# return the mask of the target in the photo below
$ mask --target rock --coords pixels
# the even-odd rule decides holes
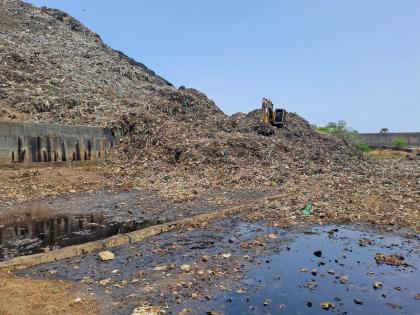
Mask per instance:
[[[180,267],[183,272],[188,273],[191,271],[191,266],[187,264],[185,264]]]
[[[321,303],[320,307],[325,310],[329,310],[335,307],[334,304],[333,304],[330,302],[324,302],[322,303]]]
[[[359,241],[359,246],[364,247],[368,246],[369,245],[373,245],[374,243],[373,241],[365,238],[361,239]]]
[[[239,294],[244,294],[247,290],[244,288],[240,288],[235,291]]]
[[[115,259],[115,255],[112,252],[108,251],[105,251],[98,253],[97,258],[101,261],[108,261],[113,260]]]
[[[98,282],[101,286],[105,286],[111,283],[111,279],[103,279]]]
[[[142,306],[135,309],[134,310],[132,314],[133,315],[161,315],[166,314],[166,312],[162,307],[152,306]]]
[[[348,275],[341,275],[343,276],[336,277],[340,282],[341,284],[345,284],[348,280],[349,279]]]
[[[322,251],[320,250],[318,250],[314,252],[314,255],[318,257],[321,257],[322,255]]]
[[[157,271],[165,271],[169,269],[169,267],[167,266],[158,266],[154,267],[154,270]]]
[[[178,315],[183,315],[194,314],[193,310],[189,308],[184,308],[183,310],[178,313]]]
[[[209,256],[205,255],[201,257],[201,259],[203,262],[207,262],[209,260]]]
[[[377,290],[382,288],[383,287],[382,283],[378,282],[374,282],[373,284],[373,288]]]

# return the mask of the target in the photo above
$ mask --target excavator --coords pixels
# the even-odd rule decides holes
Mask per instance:
[[[285,123],[286,113],[286,109],[274,109],[272,101],[266,98],[263,98],[262,102],[261,115],[261,119],[260,124],[259,133],[268,136],[274,134],[274,129],[270,127],[272,126],[279,128],[283,127]]]

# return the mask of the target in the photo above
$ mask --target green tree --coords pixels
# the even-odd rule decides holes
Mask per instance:
[[[361,139],[357,131],[349,127],[345,121],[340,120],[337,122],[330,122],[324,127],[317,128],[317,130],[322,132],[334,135],[343,139],[348,143],[353,145],[360,150],[367,153],[370,149],[367,143],[364,143]]]

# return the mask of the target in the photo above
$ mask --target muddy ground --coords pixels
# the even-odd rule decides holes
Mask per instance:
[[[420,165],[415,161],[382,161],[396,176],[390,178],[384,170],[383,178],[373,174],[329,172],[301,173],[282,185],[258,190],[240,188],[207,190],[182,199],[175,199],[161,192],[125,186],[71,192],[30,201],[18,200],[4,204],[0,209],[0,260],[6,260],[16,256],[46,251],[65,246],[90,241],[156,224],[216,211],[235,205],[243,205],[243,210],[239,216],[192,226],[188,229],[166,233],[136,244],[130,244],[112,249],[117,258],[109,262],[100,262],[94,253],[20,271],[17,276],[31,277],[45,281],[58,280],[77,285],[78,289],[94,298],[103,314],[132,314],[137,307],[138,315],[148,307],[153,307],[154,315],[164,311],[168,314],[315,314],[326,311],[338,314],[420,314],[420,300],[418,285],[420,210],[418,201],[420,182]],[[279,198],[274,201],[262,201],[258,199],[274,194]],[[42,180],[42,172],[29,180]]]
[[[28,269],[17,274],[42,279],[57,279],[76,282],[100,301],[101,311],[105,314],[132,314],[135,308],[147,305],[157,307],[170,314],[319,314],[326,309],[335,314],[420,314],[419,287],[420,276],[418,270],[420,251],[418,236],[405,236],[406,232],[384,234],[364,226],[335,225],[325,226],[300,226],[294,229],[275,228],[262,223],[246,222],[237,217],[213,222],[199,228],[167,233],[137,244],[125,245],[114,249],[115,260],[104,262],[99,261],[95,253]],[[393,267],[377,259],[377,253],[399,257]]]
[[[203,213],[209,213],[229,206],[248,203],[262,197],[274,194],[274,191],[230,190],[216,191],[209,191],[191,200],[180,203],[176,203],[155,192],[136,189],[121,191],[104,190],[88,193],[77,193],[55,198],[47,198],[0,208],[0,260],[6,260],[17,256],[32,254],[67,246],[105,238],[117,234],[125,233],[161,223],[173,221]]]

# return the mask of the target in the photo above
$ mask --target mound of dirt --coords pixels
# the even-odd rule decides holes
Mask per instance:
[[[103,171],[108,178],[118,184],[155,188],[174,196],[195,194],[204,189],[227,186],[268,188],[282,184],[290,177],[306,174],[316,174],[338,170],[353,171],[368,163],[357,150],[340,139],[319,133],[312,128],[309,123],[295,114],[289,114],[285,128],[277,129],[273,137],[265,137],[257,134],[256,130],[259,120],[259,110],[246,114],[225,115],[204,93],[182,87],[178,89],[143,65],[104,44],[98,35],[90,31],[79,22],[65,13],[57,10],[36,7],[14,0],[5,0],[0,8],[0,120],[9,120],[57,122],[69,124],[87,124],[122,128],[125,136],[121,144],[110,153],[103,165]]]

